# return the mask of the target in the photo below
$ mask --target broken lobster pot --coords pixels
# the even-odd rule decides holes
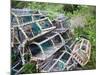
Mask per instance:
[[[59,33],[50,33],[42,37],[34,39],[34,43],[33,41],[29,46],[30,51],[31,49],[32,56],[31,60],[44,60],[50,57],[51,56],[61,48],[65,43],[64,39],[62,37]]]
[[[72,54],[74,59],[82,66],[86,65],[90,58],[91,50],[91,45],[89,41],[89,40],[82,38],[75,44],[75,45],[73,49],[73,50]]]

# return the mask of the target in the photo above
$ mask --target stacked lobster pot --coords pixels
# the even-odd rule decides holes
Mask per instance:
[[[12,59],[15,59],[13,63],[12,61],[12,69],[13,71],[18,73],[21,69],[22,71],[22,67],[25,63],[29,62],[28,55],[31,55],[31,50],[33,50],[30,48],[34,46],[32,45],[31,45],[34,40],[35,39],[46,34],[51,31],[55,29],[56,27],[52,25],[52,22],[48,19],[50,18],[46,17],[40,13],[38,11],[34,12],[30,10],[24,9],[23,10],[19,9],[12,9],[11,18],[11,41],[12,51],[11,49],[12,53]],[[35,50],[36,54],[38,51]],[[35,52],[33,51],[32,51],[33,54]],[[19,62],[20,60],[20,64]],[[20,65],[20,69],[19,67]]]
[[[23,65],[30,62],[34,62],[33,61],[37,63],[37,69],[41,72],[51,72],[58,71],[71,70],[75,69],[77,65],[79,65],[84,66],[88,61],[90,57],[90,50],[91,46],[89,41],[88,40],[83,38],[76,40],[74,39],[73,41],[73,36],[70,27],[70,22],[69,18],[68,18],[63,15],[58,16],[57,18],[52,21],[47,17],[48,16],[43,14],[39,11],[34,11],[27,9],[12,9],[11,16],[11,35],[12,59],[13,59],[11,67],[12,67],[12,71],[16,73],[17,75],[23,69]]]

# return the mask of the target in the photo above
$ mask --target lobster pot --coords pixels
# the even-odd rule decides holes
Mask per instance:
[[[32,20],[32,11],[28,9],[12,9],[12,14],[16,19],[18,23],[18,24],[22,24],[25,23],[33,21]]]
[[[62,28],[61,24],[59,24],[61,23],[54,20],[53,22],[52,22],[54,26],[56,26],[57,29]]]
[[[12,23],[16,24],[15,23],[17,19],[18,24],[15,25],[22,24],[24,24],[30,22],[37,20],[38,20],[45,17],[46,16],[44,16],[38,12],[34,12],[31,10],[25,9],[19,10],[21,9],[12,9]]]
[[[38,38],[37,37],[45,34],[56,28],[56,27],[52,25],[51,21],[47,18],[46,18],[41,14],[38,12],[37,12],[33,14],[29,12],[32,10],[24,9],[23,10],[17,9],[12,9],[12,21],[11,19],[12,24],[12,28],[15,28],[15,36],[16,34],[19,40],[19,42],[20,40],[22,44],[23,40],[28,38],[29,40],[33,40],[34,38]],[[22,36],[22,37],[19,36],[23,35]]]
[[[42,18],[44,19],[41,19],[35,22],[39,25],[39,26],[43,32],[45,31],[49,31],[54,29],[56,27],[52,25],[51,21],[47,18]]]
[[[56,62],[56,60],[52,60],[48,62],[47,61],[46,66],[43,67],[41,71],[42,72],[50,72],[48,71],[51,66]]]
[[[72,59],[70,54],[67,53],[66,50],[61,50],[62,49],[64,48],[61,48],[60,50],[58,54],[58,52],[56,53],[55,54],[53,58],[51,58],[53,59],[46,63],[46,66],[44,66],[45,64],[43,66],[41,72],[53,72],[60,71],[64,71],[66,67],[66,65],[69,66],[73,64],[73,62],[71,62],[71,58]],[[69,65],[69,63],[70,63],[70,64]]]
[[[61,61],[58,60],[58,61],[55,65],[51,70],[50,72],[52,72],[63,71],[65,67],[65,64]]]
[[[66,32],[65,32],[61,34],[65,41],[67,42],[70,38],[68,33]]]
[[[29,45],[29,47],[32,53],[32,56],[34,56],[40,53],[41,54],[42,54],[42,50],[44,50],[43,53],[48,47],[52,46],[52,43],[49,39],[48,41],[43,43],[44,44],[39,45],[40,42],[46,40],[46,37],[42,37],[40,38],[41,37],[37,38],[33,41],[38,42],[38,44],[33,43]],[[41,47],[42,47],[42,48],[41,49]]]
[[[66,67],[66,63],[69,62],[70,55],[67,53],[64,53],[61,58],[60,56],[58,59],[56,59],[57,62],[51,70],[51,72],[58,71],[64,71],[65,67]],[[59,60],[59,58],[60,58],[60,59]]]
[[[34,12],[30,9],[11,9],[12,12],[18,15],[26,15],[35,13],[37,12]]]
[[[39,23],[38,21],[29,23],[27,24],[25,24],[19,27],[17,26],[13,27],[15,28],[15,32],[16,34],[14,35],[18,35],[17,36],[22,43],[25,38],[32,38],[30,39],[32,39],[37,36],[40,35],[46,34],[48,32],[54,29],[55,27],[52,26],[47,18],[46,20],[45,18],[46,21],[42,21],[45,23],[46,22],[46,26],[44,23],[44,26],[40,24]],[[19,36],[22,35],[22,37]],[[24,35],[25,37],[24,39]],[[47,20],[48,20],[48,21],[47,21]]]
[[[24,24],[30,22],[32,22],[32,16],[30,15],[23,15],[25,16],[21,15],[20,16],[16,14],[17,15],[16,17],[13,13],[11,16],[11,24],[13,25],[17,25],[21,24],[19,25]]]
[[[90,59],[91,47],[90,43],[87,39],[81,38],[80,40],[76,42],[75,46],[73,48],[73,53],[72,51],[73,57],[73,59],[74,57],[76,61],[82,66],[84,66],[86,63],[87,65],[87,63],[89,60]]]
[[[42,29],[44,29],[48,28],[53,27],[53,26],[50,20],[46,17],[47,18],[44,18],[40,20],[38,20],[38,24],[40,25]]]
[[[64,39],[66,43],[70,40],[72,39],[70,32],[70,30],[68,30],[66,31],[61,33],[61,35]]]
[[[64,42],[62,38],[59,34],[54,33],[52,34],[47,35],[47,37],[45,37],[49,40],[47,41],[43,43],[41,43],[41,45],[44,51],[45,55],[50,55],[57,51],[58,49],[62,47],[63,44],[64,46]],[[51,38],[50,37],[51,35]],[[50,38],[50,39],[49,39],[49,38]]]
[[[63,26],[65,28],[69,28],[70,26],[70,21],[67,17],[65,20],[60,22]]]
[[[26,15],[24,16],[17,16],[19,23],[22,24],[29,22],[33,21],[32,20],[32,16],[30,15]]]
[[[23,31],[24,31],[28,38],[34,38],[34,36],[37,36],[39,34],[44,34],[54,29],[56,27],[54,27],[48,22],[50,21],[45,22],[47,21],[42,21],[47,24],[46,25],[44,24],[45,25],[38,24],[41,23],[37,21],[35,22],[31,22],[33,23],[26,24],[22,26],[21,27]],[[46,20],[47,20],[47,19],[46,18]],[[49,28],[50,28],[50,29],[49,30]]]
[[[42,60],[42,59],[45,59],[51,56],[52,54],[54,54],[56,51],[58,51],[65,43],[63,39],[60,35],[59,33],[51,33],[51,34],[48,34],[44,36],[36,39],[34,39],[34,42],[32,44],[34,44],[31,49],[30,49],[32,53],[33,57],[37,57],[37,58]],[[37,53],[35,54],[35,53]],[[35,56],[34,55],[35,55]]]
[[[36,22],[32,23],[32,31],[34,35],[37,35],[42,32],[42,31],[39,26],[38,26]]]
[[[60,60],[64,62],[65,64],[67,62],[70,56],[71,55],[66,52],[61,58]]]
[[[31,49],[32,56],[34,56],[41,52],[41,50],[38,45],[34,44],[30,44],[29,47],[30,51]]]
[[[60,51],[58,51],[53,55],[52,56],[48,62],[44,62],[46,63],[41,66],[40,67],[40,71],[43,72],[52,72],[61,71],[68,70],[72,70],[78,65],[77,61],[73,58],[71,53],[73,52],[71,51],[69,52],[68,48],[69,50],[69,48],[65,46],[62,47],[58,50]]]
[[[53,22],[53,24],[58,28],[56,29],[60,29],[61,27],[61,29],[65,28],[69,28],[70,26],[70,22],[69,18],[64,16],[65,15],[61,15],[57,17]]]
[[[25,25],[21,27],[24,31],[28,38],[31,38],[35,36],[40,33],[41,33],[41,29],[39,27],[36,23],[35,21],[34,23],[32,23]]]
[[[63,38],[66,43],[70,41],[72,38],[72,34],[70,30],[71,29],[66,29],[62,28],[64,29],[57,29],[54,31],[60,33],[60,34]]]
[[[53,47],[53,44],[51,40],[48,40],[48,41],[42,44],[41,45],[44,51],[46,51]]]

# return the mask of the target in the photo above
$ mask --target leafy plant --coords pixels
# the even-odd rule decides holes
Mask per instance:
[[[28,63],[23,66],[24,67],[21,72],[21,73],[26,74],[36,73],[37,72],[36,68],[36,64],[32,63]]]

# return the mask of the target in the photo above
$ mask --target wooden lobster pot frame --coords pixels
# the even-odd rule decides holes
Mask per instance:
[[[32,58],[30,59],[35,60],[44,60],[50,57],[62,47],[65,43],[64,39],[62,37],[59,33],[52,33],[48,34],[42,37],[36,39],[35,38],[33,43],[32,41],[32,45],[31,43],[29,47],[31,47],[29,49],[31,50],[32,54]]]
[[[76,61],[82,66],[86,65],[90,58],[91,50],[91,45],[89,41],[89,40],[82,38],[76,43],[76,44],[73,49],[72,55],[73,53],[73,59],[74,57]]]

